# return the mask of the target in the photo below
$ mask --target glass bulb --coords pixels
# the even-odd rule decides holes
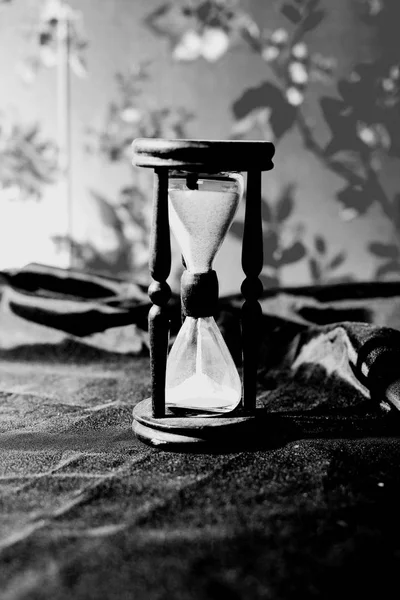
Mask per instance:
[[[182,409],[195,411],[201,414],[230,412],[239,405],[241,397],[241,381],[233,360],[213,316],[197,318],[187,316],[168,357],[166,375],[166,406],[173,409]],[[204,273],[212,270],[212,262],[225,237],[234,217],[243,194],[243,177],[238,173],[204,175],[195,173],[181,173],[170,175],[169,186],[169,209],[171,226],[184,258],[187,270],[193,273]]]
[[[169,355],[167,363],[166,386],[166,405],[172,408],[182,408],[188,410],[217,413],[230,411],[237,407],[241,398],[241,381],[230,353],[213,317],[199,318],[187,317],[177,337]]]
[[[237,211],[243,192],[243,176],[237,173],[227,175],[212,176],[199,175],[192,187],[188,187],[188,178],[176,177],[171,177],[169,187],[169,207],[171,228],[179,245],[188,270],[195,273],[206,272],[212,268],[212,262],[222,243]]]

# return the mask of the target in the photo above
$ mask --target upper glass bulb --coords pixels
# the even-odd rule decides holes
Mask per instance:
[[[188,270],[196,273],[205,272],[211,269],[213,260],[223,241],[237,211],[244,187],[242,174],[237,173],[206,175],[190,173],[186,175],[171,176],[169,186],[170,216],[171,228],[179,245]]]

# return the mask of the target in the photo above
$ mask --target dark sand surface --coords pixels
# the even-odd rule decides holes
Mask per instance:
[[[252,452],[188,455],[155,450],[136,440],[131,429],[133,406],[149,394],[149,357],[119,355],[86,346],[75,340],[31,339],[28,344],[0,350],[0,597],[5,600],[30,599],[202,599],[206,600],[336,598],[392,597],[397,591],[400,550],[400,440],[396,437],[322,438],[285,441],[270,448]],[[260,371],[259,400],[273,410],[318,409],[320,398],[323,411],[354,410],[386,414],[380,405],[374,405],[350,382],[313,374],[300,373],[299,378],[273,379],[265,362]],[[380,299],[371,322],[397,326],[398,304]],[[275,334],[282,340],[288,328],[279,328],[265,325],[270,336],[264,346],[264,361],[276,353]],[[289,305],[284,298],[269,303],[268,311]],[[306,322],[297,310],[294,322]]]

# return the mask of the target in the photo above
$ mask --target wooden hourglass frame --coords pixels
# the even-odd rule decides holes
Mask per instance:
[[[133,165],[154,169],[153,221],[151,235],[149,269],[153,280],[149,287],[149,296],[153,305],[149,312],[150,359],[151,377],[151,397],[136,405],[133,412],[133,429],[139,439],[151,445],[166,448],[187,448],[193,444],[209,447],[230,445],[234,439],[239,446],[242,436],[252,435],[256,410],[256,387],[261,309],[258,299],[264,290],[259,278],[263,265],[263,239],[261,209],[261,188],[262,172],[273,169],[272,158],[275,150],[272,143],[264,141],[223,141],[189,140],[138,139],[133,142]],[[169,222],[168,189],[170,173],[177,171],[188,173],[218,173],[247,172],[247,185],[244,230],[242,245],[242,266],[245,277],[241,289],[244,299],[241,313],[243,390],[240,408],[226,415],[206,416],[177,416],[166,409],[166,376],[169,334],[169,320],[168,303],[172,293],[167,282],[171,267],[170,226]],[[183,294],[193,294],[192,305],[197,306],[207,302],[207,293],[215,294],[215,285],[211,282],[212,286],[182,290]]]

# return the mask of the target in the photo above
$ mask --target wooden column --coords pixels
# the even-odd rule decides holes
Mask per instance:
[[[263,238],[261,208],[261,171],[248,171],[244,230],[242,246],[242,267],[246,277],[242,283],[241,290],[245,300],[241,310],[242,332],[243,374],[243,406],[246,411],[253,412],[256,406],[256,395],[257,373],[261,335],[260,331],[262,311],[258,298],[262,295],[263,289],[259,276],[263,266]]]
[[[150,247],[150,258],[149,263],[150,273],[153,280],[149,287],[149,297],[153,304],[149,312],[150,363],[151,367],[151,379],[152,413],[153,417],[163,417],[165,413],[165,395],[166,365],[168,349],[169,329],[169,318],[167,305],[171,296],[170,287],[166,281],[170,273],[171,261],[170,233],[168,211],[168,168],[156,168],[154,174],[155,182],[154,186],[153,217]]]
[[[182,326],[186,318],[186,314],[185,316],[181,303],[181,320]],[[181,259],[182,265],[186,271],[187,267],[186,262],[184,257],[182,253],[181,255]]]

